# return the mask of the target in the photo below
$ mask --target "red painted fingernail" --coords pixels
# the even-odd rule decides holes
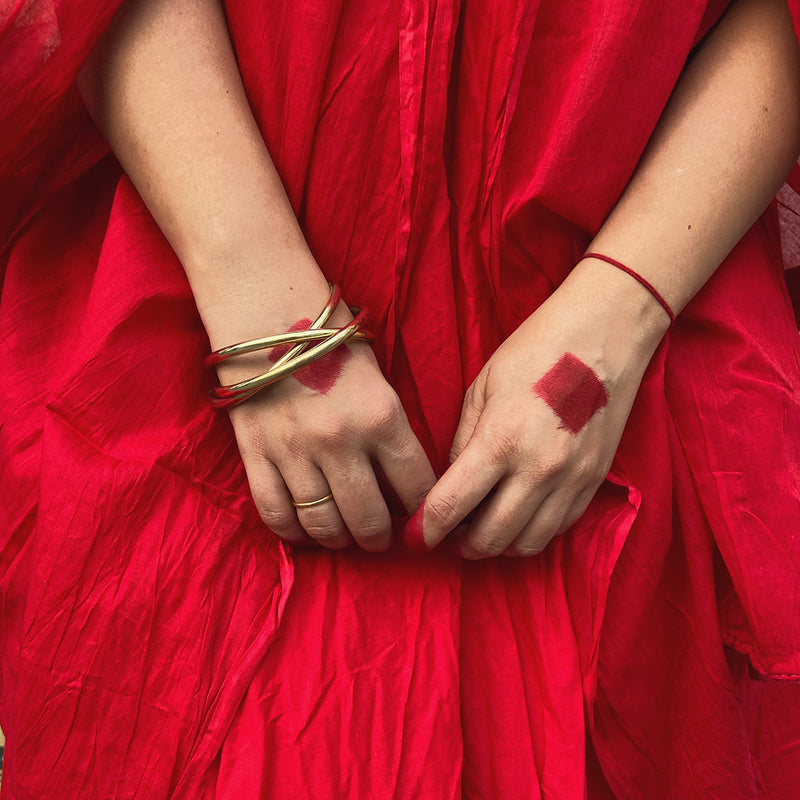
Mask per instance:
[[[403,541],[407,548],[413,552],[420,553],[426,553],[430,550],[425,541],[423,533],[423,519],[425,502],[424,500],[406,524],[403,534]]]

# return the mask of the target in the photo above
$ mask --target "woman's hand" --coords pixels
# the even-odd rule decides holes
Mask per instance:
[[[471,514],[472,520],[461,547],[466,557],[538,553],[554,535],[579,519],[609,467],[643,373],[668,323],[667,315],[636,281],[602,262],[585,259],[558,289],[495,353],[468,392],[452,454],[457,457],[408,526],[409,539],[432,547]],[[800,55],[788,6],[780,0],[736,0],[686,68],[640,162],[617,205],[592,242],[591,250],[619,259],[653,284],[676,313],[691,299],[774,196],[795,163],[800,147]]]
[[[367,551],[385,550],[391,543],[391,518],[372,465],[378,464],[409,513],[415,510],[436,480],[431,465],[410,426],[397,395],[385,380],[367,343],[355,343],[341,347],[229,411],[255,503],[264,522],[285,541],[299,545],[313,540],[328,548],[342,548],[354,542]],[[234,359],[218,367],[221,380],[228,384],[263,372],[270,364],[263,361]],[[334,318],[336,326],[349,322],[349,314],[342,303]],[[291,502],[306,503],[331,494],[333,498],[315,505],[295,508]]]
[[[224,11],[219,0],[140,0],[124,4],[83,69],[79,81],[83,99],[183,264],[213,349],[285,330],[307,315],[316,316],[328,297],[327,283],[307,245],[249,105],[228,34]],[[390,516],[371,464],[378,463],[410,513],[436,480],[429,463],[410,427],[396,395],[386,383],[368,345],[353,342],[231,410],[231,417],[255,502],[264,521],[285,540],[302,544],[311,538],[328,547],[343,547],[354,540],[367,550],[382,550],[390,544]],[[221,381],[229,385],[264,372],[271,366],[267,354],[261,353],[224,362],[217,367]],[[343,303],[330,321],[337,328],[351,319]],[[317,500],[333,492],[332,500],[295,510],[293,503]]]
[[[609,470],[645,368],[670,321],[664,311],[643,287],[628,275],[591,258],[582,262],[553,296],[514,332],[489,360],[467,392],[452,451],[454,463],[433,488],[409,528],[413,537],[420,525],[426,547],[432,547],[468,518],[469,526],[460,541],[461,554],[470,559],[498,555],[532,555],[541,552],[550,540],[580,518]]]

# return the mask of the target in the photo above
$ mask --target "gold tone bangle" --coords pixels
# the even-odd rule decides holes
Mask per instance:
[[[308,329],[245,341],[216,350],[206,358],[206,363],[212,367],[229,358],[279,346],[292,345],[267,372],[231,385],[215,385],[210,392],[210,403],[217,408],[229,407],[245,401],[261,390],[301,369],[330,352],[351,338],[366,340],[373,338],[368,332],[360,330],[365,318],[365,311],[360,311],[352,321],[341,328],[323,328],[341,298],[341,292],[338,286],[329,283],[330,293],[328,301],[320,314]],[[311,342],[321,342],[309,348]]]
[[[275,337],[265,337],[263,338],[250,340],[227,346],[212,352],[205,360],[206,366],[214,366],[232,357],[276,346],[267,342]],[[341,292],[338,286],[329,282],[329,298],[321,313],[311,324],[308,330],[319,330],[327,322],[341,298]],[[296,333],[306,333],[306,331],[299,331]]]
[[[233,405],[247,399],[260,390],[288,376],[330,352],[355,334],[360,323],[356,320],[352,322],[321,343],[301,353],[291,360],[281,359],[269,370],[262,374],[235,384],[213,387],[212,404],[218,407]]]
[[[233,345],[211,354],[212,356],[237,347],[235,352],[226,353],[220,358],[211,360],[211,356],[206,357],[207,365],[213,366],[235,356],[247,354],[261,350],[284,346],[288,344],[308,343],[325,339],[335,334],[342,329],[336,328],[324,328],[293,331],[252,340]],[[360,330],[354,334],[353,338],[364,340],[372,338],[368,332]]]

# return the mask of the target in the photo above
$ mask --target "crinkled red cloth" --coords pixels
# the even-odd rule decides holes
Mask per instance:
[[[79,106],[72,81],[116,4],[97,0],[6,1],[0,37],[0,227],[6,271],[1,297],[0,466],[0,723],[7,736],[3,797],[21,800],[108,798],[474,798],[795,800],[800,794],[800,600],[800,343],[785,287],[774,208],[754,226],[669,332],[646,375],[612,470],[582,521],[537,558],[464,563],[446,549],[421,557],[398,546],[382,555],[284,548],[258,520],[227,417],[209,408],[203,358],[209,349],[181,266]],[[685,0],[437,0],[264,2],[228,0],[231,35],[253,110],[319,263],[350,299],[371,308],[376,353],[437,469],[443,470],[465,388],[499,343],[558,286],[622,192],[693,47],[726,5]]]

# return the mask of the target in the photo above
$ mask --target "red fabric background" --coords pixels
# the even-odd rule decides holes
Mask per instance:
[[[13,2],[0,28],[0,225],[4,273],[0,317],[4,354],[0,387],[0,722],[8,738],[3,794],[10,798],[585,798],[794,798],[800,794],[800,542],[800,347],[785,283],[774,207],[753,227],[670,332],[647,373],[611,473],[583,520],[536,559],[463,563],[445,549],[433,554],[289,551],[257,520],[228,421],[205,402],[207,344],[181,266],[80,108],[72,81],[115,4],[75,0]],[[723,11],[726,3],[532,0],[276,4],[228,0],[229,26],[253,110],[319,263],[350,299],[372,309],[378,357],[437,468],[444,468],[464,391],[497,344],[559,285],[622,191],[694,44]]]

